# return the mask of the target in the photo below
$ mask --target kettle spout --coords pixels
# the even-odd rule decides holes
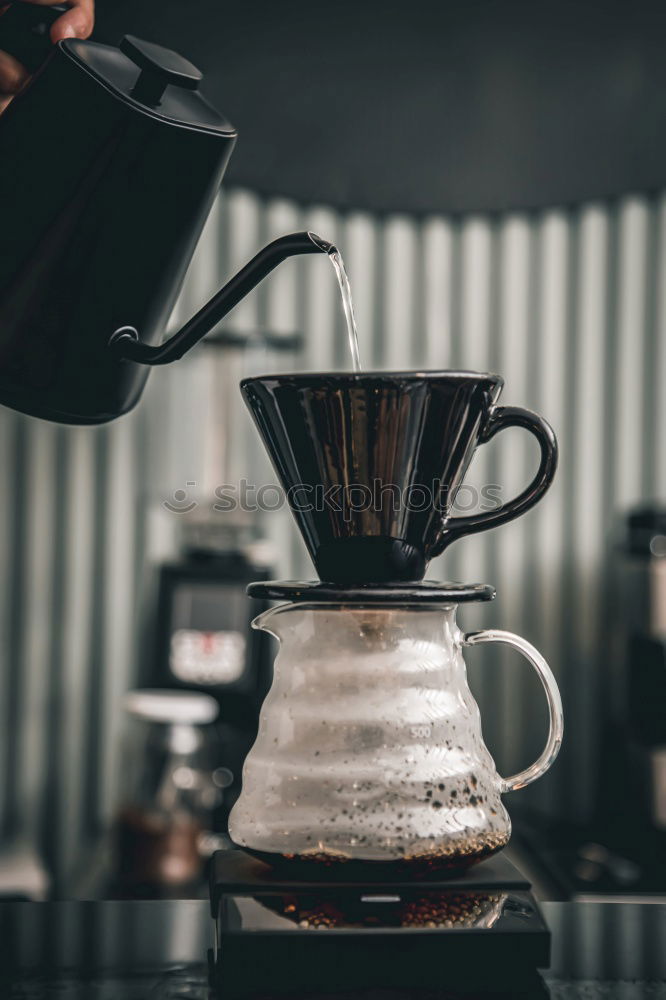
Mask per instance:
[[[280,263],[291,256],[314,253],[334,254],[337,250],[335,246],[312,232],[299,232],[286,235],[270,243],[260,251],[175,334],[161,345],[153,346],[140,341],[138,332],[132,327],[124,326],[113,333],[109,341],[109,347],[117,357],[146,365],[163,365],[179,359],[198,342],[236,305]]]

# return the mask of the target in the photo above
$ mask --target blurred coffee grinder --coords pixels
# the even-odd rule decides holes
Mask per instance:
[[[204,341],[207,380],[205,418],[197,433],[204,449],[202,482],[197,484],[202,502],[186,515],[179,515],[181,557],[160,567],[153,649],[140,682],[143,686],[202,691],[214,697],[219,705],[218,738],[218,763],[229,774],[229,784],[212,818],[211,829],[224,837],[228,814],[238,795],[244,758],[255,739],[259,709],[270,684],[272,654],[264,634],[251,629],[250,622],[263,609],[245,595],[247,583],[271,577],[271,545],[260,538],[256,512],[240,503],[240,492],[235,493],[230,504],[228,486],[235,490],[250,471],[257,474],[257,464],[249,453],[255,438],[239,390],[240,379],[260,369],[277,369],[286,362],[271,355],[294,353],[301,345],[300,335],[241,335],[228,331],[214,333]]]
[[[204,867],[200,842],[207,830],[209,818],[221,796],[228,777],[215,767],[216,748],[211,725],[218,715],[218,703],[211,696],[193,692],[153,689],[132,691],[125,696],[126,723],[123,743],[122,786],[113,828],[113,868],[106,894],[115,897],[153,897],[157,895],[198,895]]]
[[[643,804],[653,830],[666,832],[666,506],[643,506],[629,511],[621,550],[622,606],[625,610],[624,625],[626,631],[624,641],[625,656],[619,702],[623,706],[625,735],[628,743],[632,782],[643,790]]]

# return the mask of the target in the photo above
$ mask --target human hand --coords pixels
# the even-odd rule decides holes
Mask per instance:
[[[66,38],[88,38],[92,32],[94,24],[94,0],[69,0],[71,7],[56,20],[50,30],[50,40],[54,43]],[[0,50],[0,114],[14,96],[25,85],[30,75],[24,66],[10,54]],[[36,5],[53,6],[63,0],[28,0]],[[0,8],[0,17],[6,8]]]

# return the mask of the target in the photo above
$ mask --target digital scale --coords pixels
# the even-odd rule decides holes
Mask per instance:
[[[239,850],[217,852],[211,867],[210,899],[215,928],[215,947],[211,963],[211,984],[222,995],[363,989],[447,990],[446,996],[471,995],[542,997],[549,996],[537,970],[548,968],[550,961],[550,933],[526,879],[502,853],[482,862],[455,879],[436,872],[417,878],[410,874],[388,878],[371,867],[361,880],[345,880],[345,864],[323,870],[320,878],[300,878],[273,868]]]

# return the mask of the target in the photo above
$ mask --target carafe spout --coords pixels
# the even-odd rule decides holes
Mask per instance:
[[[276,607],[270,607],[254,618],[251,622],[252,629],[265,632],[280,642],[282,641],[283,635],[282,623],[281,619],[291,611],[299,610],[298,606],[293,604],[283,604]]]

